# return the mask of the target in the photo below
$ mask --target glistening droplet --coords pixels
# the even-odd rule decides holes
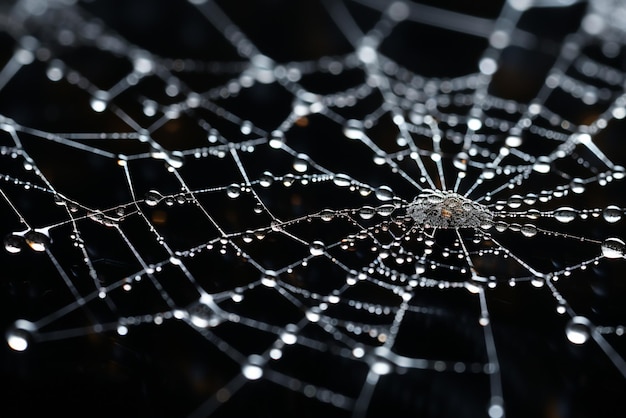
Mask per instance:
[[[575,344],[583,344],[588,341],[591,335],[591,322],[585,317],[579,316],[575,316],[568,322],[565,329],[566,335],[569,341]]]
[[[626,244],[619,238],[612,237],[606,239],[602,242],[601,247],[602,255],[607,258],[623,258],[626,250]]]

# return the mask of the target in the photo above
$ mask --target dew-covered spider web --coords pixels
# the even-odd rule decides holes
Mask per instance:
[[[609,0],[407,1],[358,0],[296,1],[19,0],[0,4],[0,106],[1,316],[4,329],[2,416],[32,416],[52,413],[67,416],[198,417],[620,417],[625,415],[626,367],[625,191],[626,75],[626,2]]]

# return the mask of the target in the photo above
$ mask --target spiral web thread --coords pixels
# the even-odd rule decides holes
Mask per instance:
[[[1,119],[1,189],[8,280],[22,280],[36,295],[29,303],[16,302],[6,334],[9,347],[28,356],[29,349],[104,334],[122,342],[142,327],[158,333],[169,324],[191,331],[212,354],[206,362],[225,367],[178,415],[226,416],[242,394],[265,383],[294,395],[300,408],[308,402],[339,416],[373,416],[387,408],[424,412],[425,395],[411,389],[411,384],[429,378],[466,379],[477,384],[471,404],[488,417],[515,416],[515,395],[507,388],[508,368],[501,364],[499,348],[510,314],[503,305],[548,300],[546,325],[574,359],[580,346],[593,346],[612,382],[624,389],[624,311],[618,303],[626,290],[609,268],[625,257],[619,226],[624,210],[619,201],[624,168],[611,158],[626,112],[624,53],[626,4],[615,1],[508,0],[494,18],[410,2],[326,1],[318,6],[346,47],[309,60],[277,58],[266,52],[236,19],[240,16],[221,2],[194,0],[179,5],[218,33],[226,61],[161,55],[128,39],[99,19],[91,1],[17,1],[1,14],[4,64],[0,71]],[[407,60],[413,46],[428,38],[401,38],[415,28],[454,37],[456,47],[480,52],[444,77],[422,74],[419,60],[429,60],[423,49]],[[22,112],[14,90],[24,88],[27,79],[45,90],[40,118]],[[547,34],[528,17],[561,13],[577,24],[556,34]],[[396,380],[411,400],[389,400],[379,395]],[[585,286],[597,275],[611,291],[603,300]],[[319,378],[311,369],[342,365]],[[460,397],[453,387],[436,399]]]

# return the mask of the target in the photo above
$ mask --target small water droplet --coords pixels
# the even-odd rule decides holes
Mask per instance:
[[[26,351],[32,340],[32,335],[36,330],[36,326],[27,320],[19,319],[7,330],[6,335],[7,344],[12,349],[16,351]]]
[[[334,174],[333,180],[334,184],[340,187],[346,187],[350,186],[352,182],[351,178],[348,175],[340,173],[335,175]]]
[[[367,220],[373,218],[376,213],[376,209],[370,206],[362,206],[358,211],[359,216],[363,219]]]
[[[611,223],[615,223],[621,220],[623,214],[623,210],[619,207],[614,205],[609,205],[604,209],[602,214],[605,221]]]
[[[22,248],[24,244],[24,239],[21,235],[11,234],[6,236],[4,240],[4,246],[6,251],[10,253],[15,254],[21,252]]]
[[[271,172],[267,171],[265,171],[259,178],[259,184],[263,187],[270,187],[274,181],[274,177]]]
[[[333,210],[329,209],[325,209],[320,212],[320,217],[323,221],[327,222],[331,221],[334,217],[335,216],[335,212]]]
[[[50,243],[50,239],[47,235],[42,232],[35,230],[30,230],[24,235],[24,239],[26,243],[31,249],[35,251],[40,252],[46,251],[47,247]]]
[[[526,237],[531,237],[536,235],[538,231],[537,227],[531,224],[524,224],[521,228],[521,233]]]
[[[285,136],[283,132],[279,130],[275,130],[271,133],[271,137],[269,141],[269,146],[274,149],[280,149],[283,145],[285,142]]]
[[[508,206],[511,208],[520,208],[523,202],[523,199],[521,195],[512,195],[507,201]]]
[[[626,250],[626,244],[619,238],[612,237],[606,239],[602,242],[601,247],[602,255],[607,258],[623,258]]]
[[[556,220],[562,223],[568,223],[574,220],[576,217],[578,213],[576,210],[570,207],[561,207],[557,209],[553,213]]]
[[[312,241],[309,247],[310,254],[314,256],[318,256],[324,254],[325,250],[325,244],[321,241]]]
[[[499,232],[503,232],[507,230],[508,229],[508,225],[506,222],[502,221],[496,221],[494,225],[495,229]]]
[[[226,189],[226,193],[229,198],[234,198],[232,199],[239,197],[241,193],[241,189],[239,185],[237,184],[230,184]]]
[[[261,283],[267,287],[275,287],[277,284],[277,276],[276,272],[269,270],[262,275],[261,279]]]
[[[260,379],[263,375],[263,370],[260,366],[252,364],[247,364],[242,367],[242,375],[249,380],[256,380]]]
[[[395,208],[396,207],[392,204],[386,204],[379,206],[376,210],[376,211],[379,215],[384,217],[389,216],[394,212]]]
[[[343,132],[346,137],[352,139],[359,139],[363,138],[364,132],[364,127],[362,122],[354,119],[349,119],[351,120],[347,120],[343,128]]]
[[[295,159],[293,163],[293,166],[294,170],[300,173],[303,173],[307,171],[309,165],[308,160],[308,156],[305,154],[298,154]]]
[[[154,190],[150,190],[145,194],[144,198],[144,202],[149,206],[156,206],[163,198],[163,197],[158,191]]]
[[[549,172],[551,168],[551,162],[550,158],[545,156],[540,156],[533,165],[533,170],[539,173],[544,174]]]
[[[223,321],[221,317],[212,309],[206,301],[200,299],[200,301],[194,303],[187,308],[187,311],[189,316],[189,320],[195,327],[202,328],[207,328],[214,327],[218,325]]]
[[[565,330],[567,339],[571,342],[575,344],[583,344],[587,342],[591,336],[591,323],[586,317],[578,316],[574,316],[566,325]]]
[[[578,178],[576,178],[571,181],[570,185],[570,189],[573,193],[578,194],[582,194],[585,190],[585,184],[583,180]]]
[[[394,193],[390,187],[385,185],[382,185],[375,190],[375,195],[378,200],[383,201],[388,201],[393,199],[395,195],[394,194]]]
[[[90,101],[90,105],[93,110],[98,113],[102,112],[107,109],[108,104],[108,100],[109,94],[105,91],[100,90],[96,91]]]

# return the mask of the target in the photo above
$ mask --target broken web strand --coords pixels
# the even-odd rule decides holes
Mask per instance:
[[[263,374],[267,375],[267,371],[264,367],[264,361],[256,358],[252,359],[246,359],[245,356],[239,356],[232,353],[236,352],[229,349],[225,349],[225,351],[231,353],[233,358],[240,364],[246,365],[242,369],[242,375],[248,379],[253,380],[256,378],[260,378]],[[278,221],[277,225],[275,223],[276,229],[280,231],[280,233],[304,245],[308,243],[305,239],[299,238],[285,229],[288,226],[299,222],[299,220],[293,220],[291,221]],[[115,107],[111,107],[121,119],[125,120],[130,126],[134,129],[138,131],[143,132],[140,126],[133,121],[124,113],[120,110],[116,110]],[[374,362],[371,367],[374,372],[379,375],[383,374],[389,370],[384,361],[382,362]],[[145,272],[151,279],[154,285],[158,287],[158,279],[151,277],[153,267],[146,265],[142,262],[143,269]],[[142,138],[145,139],[153,145],[156,151],[151,157],[158,157],[162,156],[161,150],[159,148],[158,144],[149,138],[148,136]],[[222,233],[221,236],[217,238],[211,240],[211,242],[218,242],[226,238],[227,245],[232,245],[232,240],[230,239],[234,236],[226,236]],[[374,151],[376,155],[385,154],[379,148],[375,147],[375,144],[370,140],[368,140],[366,145],[367,145]],[[402,126],[401,130],[406,129],[410,125],[399,118],[394,118],[394,122],[398,123]],[[165,265],[170,264],[179,265],[176,257],[166,260],[160,265]],[[173,174],[176,169],[175,165],[179,164],[178,159],[174,159],[168,160],[166,157],[165,160],[170,162],[170,168],[173,168]],[[141,260],[141,255],[138,254],[138,251],[129,241],[126,241],[129,248],[133,249],[136,254],[138,259]],[[123,161],[135,159],[147,158],[145,155],[140,155],[138,156],[132,156],[131,158],[127,158],[123,159]],[[498,406],[492,409],[490,406],[491,416],[498,416]],[[252,321],[251,323],[253,327],[257,327],[260,329],[265,327],[259,322]],[[68,145],[72,142],[67,138],[62,137],[60,142],[66,145]],[[185,195],[193,197],[194,192],[186,188]],[[436,132],[436,125],[431,122],[428,124],[433,132]],[[211,337],[216,344],[220,344],[224,348],[223,341],[215,339],[214,337]],[[390,163],[388,157],[384,157],[388,164],[394,168],[395,163],[393,163],[393,159],[391,159],[392,163]],[[231,155],[236,159],[236,150],[233,154],[234,147],[230,147]],[[401,315],[397,315],[394,321],[397,325],[397,321],[401,321],[402,319]],[[442,178],[441,169],[441,165],[437,164],[438,174]],[[231,389],[233,394],[235,392],[239,386],[234,384]],[[165,119],[161,119],[161,121],[154,125],[153,125],[152,129],[156,128],[157,126],[165,121]],[[162,293],[164,300],[170,300],[169,296],[165,293]],[[387,353],[382,357],[387,357],[387,359],[393,358],[391,353]],[[138,197],[133,196],[133,201],[139,203],[143,200],[136,198]],[[132,190],[132,185],[133,181],[128,177],[128,183]],[[410,179],[410,175],[403,172],[405,179]],[[431,238],[436,238],[436,231],[432,231]],[[157,322],[158,315],[156,315],[146,322],[150,322],[153,318]],[[391,98],[393,97],[387,89],[387,98]],[[248,186],[252,183],[245,179],[244,182]],[[369,393],[363,398],[366,399],[370,398],[371,393]],[[246,46],[248,43],[238,43],[239,46]],[[317,99],[310,105],[314,105],[319,102],[319,99]],[[90,151],[95,152],[99,151],[95,148],[90,148]],[[482,310],[484,312],[488,312],[485,304]],[[234,121],[240,121],[240,119],[235,117],[231,119]],[[259,271],[264,271],[266,270],[259,265]],[[281,291],[282,287],[276,286],[277,291]],[[434,176],[432,179],[429,175],[425,179],[430,179],[432,183]],[[100,104],[96,102],[96,109],[99,109]],[[441,179],[440,178],[440,182],[445,185],[445,180]],[[226,143],[230,145],[224,137],[222,140]],[[238,382],[243,382],[244,380],[236,378]],[[375,385],[367,386],[373,390]],[[529,266],[528,268],[530,273],[534,273]],[[170,313],[175,316],[177,311],[174,311]],[[438,142],[434,140],[433,147],[434,149],[436,147],[435,142]],[[224,392],[220,395],[216,395],[216,397],[224,396]],[[493,398],[497,400],[497,395],[493,394]],[[341,214],[341,211],[336,211],[335,214]],[[154,237],[158,240],[156,241],[161,241],[158,236]],[[608,252],[612,255],[615,254],[614,249],[613,252]],[[418,158],[422,153],[418,152],[417,154]],[[238,37],[231,37],[231,39],[238,39]],[[421,169],[422,173],[424,173],[426,169]],[[409,205],[404,201],[405,207]],[[225,191],[229,186],[224,186]],[[147,202],[149,200],[147,198],[143,201]],[[77,300],[81,300],[81,298],[77,296]],[[405,308],[398,310],[399,313]],[[254,54],[247,57],[254,56],[258,56]],[[251,260],[250,263],[254,263],[254,260]],[[77,306],[82,305],[82,302],[77,305]],[[287,151],[286,146],[283,150]],[[62,277],[64,275],[60,272],[59,272]],[[119,87],[114,90],[120,90]],[[93,94],[97,96],[94,90]],[[433,155],[435,155],[431,153],[431,160]],[[331,299],[329,296],[325,296],[329,299]],[[182,181],[181,179],[181,184],[185,184]],[[417,151],[421,151],[415,147]],[[438,163],[440,160],[434,161]],[[274,332],[279,333],[275,329]],[[157,269],[161,266],[157,266],[156,269]],[[178,313],[179,317],[182,314]],[[225,27],[221,29],[226,30]],[[151,128],[147,130],[150,132]],[[419,190],[421,189],[418,187],[416,188]],[[346,212],[349,213],[355,213],[353,212]],[[125,167],[124,170],[128,170]],[[149,220],[147,224],[150,224]],[[298,267],[295,264],[294,267]],[[334,296],[332,300],[335,300]],[[69,336],[66,333],[65,336]],[[497,405],[497,402],[493,403]],[[396,6],[397,7],[403,7],[401,6]],[[274,379],[277,380],[282,380],[280,379]],[[331,113],[326,113],[329,115]],[[481,290],[481,295],[483,294]],[[25,328],[29,327],[24,326]],[[285,381],[282,382],[285,384]],[[463,242],[462,240],[459,242]],[[314,251],[318,251],[317,249]]]

